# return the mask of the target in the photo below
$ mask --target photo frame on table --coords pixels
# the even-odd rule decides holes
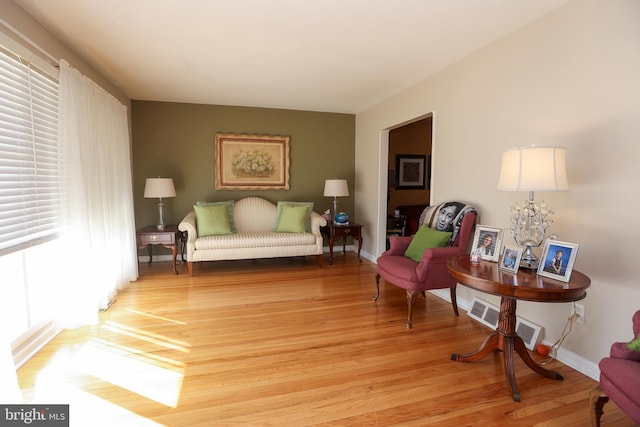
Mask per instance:
[[[548,239],[545,243],[537,272],[536,274],[565,282],[570,280],[571,275],[577,254],[579,245],[575,243],[564,242],[556,240]]]
[[[241,134],[228,134],[216,133],[215,138],[215,190],[288,190],[290,174],[290,136],[253,135]]]
[[[500,269],[513,273],[517,273],[519,266],[520,261],[523,251],[521,248],[509,246],[504,246],[502,253],[500,257],[499,266]]]
[[[429,173],[429,168],[426,155],[402,154],[396,154],[396,166],[397,180],[395,188],[399,190],[414,189],[425,189],[428,175]]]
[[[479,255],[481,259],[489,261],[497,262],[499,258],[502,239],[503,229],[499,228],[482,225],[477,225],[475,231],[471,254]]]

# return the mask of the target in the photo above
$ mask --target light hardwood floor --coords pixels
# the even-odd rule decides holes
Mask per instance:
[[[179,265],[180,276],[172,275],[170,263],[140,264],[140,279],[121,292],[113,306],[102,314],[99,325],[64,331],[19,370],[19,380],[25,400],[37,403],[71,403],[71,426],[242,426],[263,425],[286,426],[328,425],[347,426],[589,426],[588,395],[596,382],[556,361],[546,366],[563,374],[564,382],[537,376],[516,357],[516,374],[523,402],[512,401],[498,352],[474,364],[450,361],[450,353],[475,351],[489,331],[462,312],[456,319],[449,303],[429,294],[417,301],[412,331],[405,328],[406,304],[403,290],[381,283],[381,299],[373,303],[375,265],[366,261],[360,264],[353,253],[337,254],[334,265],[317,268],[315,258],[206,263],[195,267],[195,277],[189,277],[184,264]],[[632,422],[610,402],[605,407],[602,426],[633,426]]]

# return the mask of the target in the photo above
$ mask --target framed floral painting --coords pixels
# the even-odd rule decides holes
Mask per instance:
[[[215,136],[215,164],[216,168],[215,181],[215,189],[220,190],[289,190],[290,148],[290,136],[282,136],[223,134],[218,132]]]

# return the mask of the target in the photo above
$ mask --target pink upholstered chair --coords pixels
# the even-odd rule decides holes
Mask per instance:
[[[592,425],[596,427],[600,426],[600,420],[603,413],[603,406],[610,399],[626,414],[636,423],[640,424],[640,351],[629,350],[626,343],[617,342],[612,345],[609,357],[602,359],[599,364],[600,372],[600,382],[591,393],[590,402],[592,410]],[[640,336],[640,310],[633,315],[633,332],[636,339]]]
[[[406,327],[411,329],[414,304],[419,293],[425,296],[426,290],[450,288],[451,301],[454,313],[458,317],[458,311],[456,295],[456,281],[450,276],[447,266],[447,261],[454,256],[460,255],[465,253],[472,235],[477,216],[476,210],[459,202],[454,202],[458,207],[454,230],[455,235],[450,245],[444,247],[428,248],[424,252],[419,263],[403,255],[414,237],[390,237],[390,248],[377,259],[376,288],[377,292],[373,300],[377,302],[380,292],[380,277],[388,283],[406,290],[407,297],[408,313]],[[423,223],[427,226],[436,226],[438,221],[438,208],[448,205],[444,203],[428,209],[424,212],[432,217],[423,218]]]

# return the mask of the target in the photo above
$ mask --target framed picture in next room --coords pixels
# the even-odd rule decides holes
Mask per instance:
[[[430,156],[414,154],[396,154],[396,164],[397,182],[396,189],[402,190],[411,189],[424,190],[427,186],[429,181],[430,167]]]

